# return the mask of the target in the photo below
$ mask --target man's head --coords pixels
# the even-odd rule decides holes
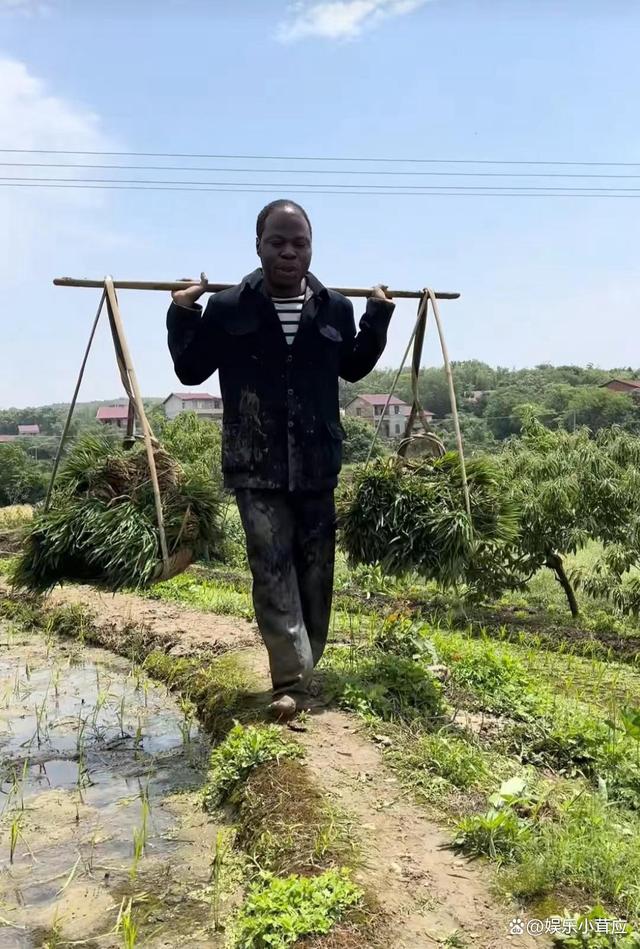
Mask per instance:
[[[270,203],[259,213],[256,228],[257,232],[256,249],[261,261],[267,290],[275,296],[293,296],[299,293],[302,280],[309,269],[312,253],[312,232],[310,220],[303,208],[295,202],[282,199]]]

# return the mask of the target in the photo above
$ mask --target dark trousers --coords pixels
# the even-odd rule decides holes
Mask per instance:
[[[274,695],[306,693],[315,666],[322,656],[328,636],[332,596],[335,548],[335,511],[333,491],[317,493],[295,493],[273,490],[240,489],[235,493],[246,538],[248,558],[253,578],[253,600],[258,626],[268,652]]]

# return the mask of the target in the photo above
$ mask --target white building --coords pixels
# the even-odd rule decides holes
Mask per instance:
[[[171,393],[164,401],[163,405],[166,418],[172,420],[183,412],[192,411],[200,417],[218,421],[222,421],[223,407],[222,398],[208,393],[184,392]]]
[[[381,435],[390,438],[401,437],[404,433],[408,416],[410,415],[411,407],[397,397],[392,396],[385,411],[385,406],[389,397],[388,394],[361,394],[352,400],[345,408],[345,415],[359,417],[373,425],[377,426],[384,411],[384,416],[380,430]],[[434,413],[424,410],[425,421],[430,422]]]

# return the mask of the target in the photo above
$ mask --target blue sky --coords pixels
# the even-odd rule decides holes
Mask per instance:
[[[283,0],[115,2],[58,0],[0,0],[0,148],[308,156],[315,162],[195,161],[1,154],[0,160],[179,165],[202,168],[263,168],[263,172],[79,170],[5,167],[2,176],[112,177],[265,182],[265,194],[57,190],[0,187],[0,315],[4,340],[0,407],[69,399],[98,293],[54,288],[50,280],[60,275],[168,279],[205,270],[212,280],[235,281],[256,265],[253,237],[256,213],[267,200],[289,194],[288,184],[305,180],[380,184],[385,178],[357,177],[350,169],[465,170],[466,166],[330,164],[328,157],[483,159],[502,161],[638,162],[637,168],[543,168],[538,170],[640,174],[640,135],[638,124],[640,9],[633,0],[557,0],[306,0],[294,5]],[[639,296],[638,259],[640,201],[631,199],[490,196],[300,195],[314,222],[314,271],[327,284],[422,286],[461,291],[461,301],[442,305],[451,357],[516,367],[544,362],[640,365],[634,342]],[[120,300],[143,392],[162,396],[177,387],[166,348],[163,294],[121,293]],[[111,398],[121,394],[108,339],[103,332],[88,368],[82,398]],[[412,324],[414,305],[398,305],[382,366],[398,363]],[[491,183],[491,179],[405,178],[389,179],[397,183]],[[527,185],[582,186],[589,179],[530,179]],[[598,185],[640,187],[640,178],[597,180]],[[440,361],[434,334],[427,341],[426,362]],[[292,169],[339,170],[332,176]],[[485,166],[485,170],[516,170],[516,166]],[[202,388],[219,391],[216,378]]]

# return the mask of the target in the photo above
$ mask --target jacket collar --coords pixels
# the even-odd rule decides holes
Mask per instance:
[[[256,292],[262,292],[263,286],[263,272],[261,268],[258,268],[251,273],[243,278],[240,285],[240,292],[242,293],[248,288]],[[306,275],[307,285],[310,289],[314,297],[323,298],[328,297],[328,289],[309,271]]]

